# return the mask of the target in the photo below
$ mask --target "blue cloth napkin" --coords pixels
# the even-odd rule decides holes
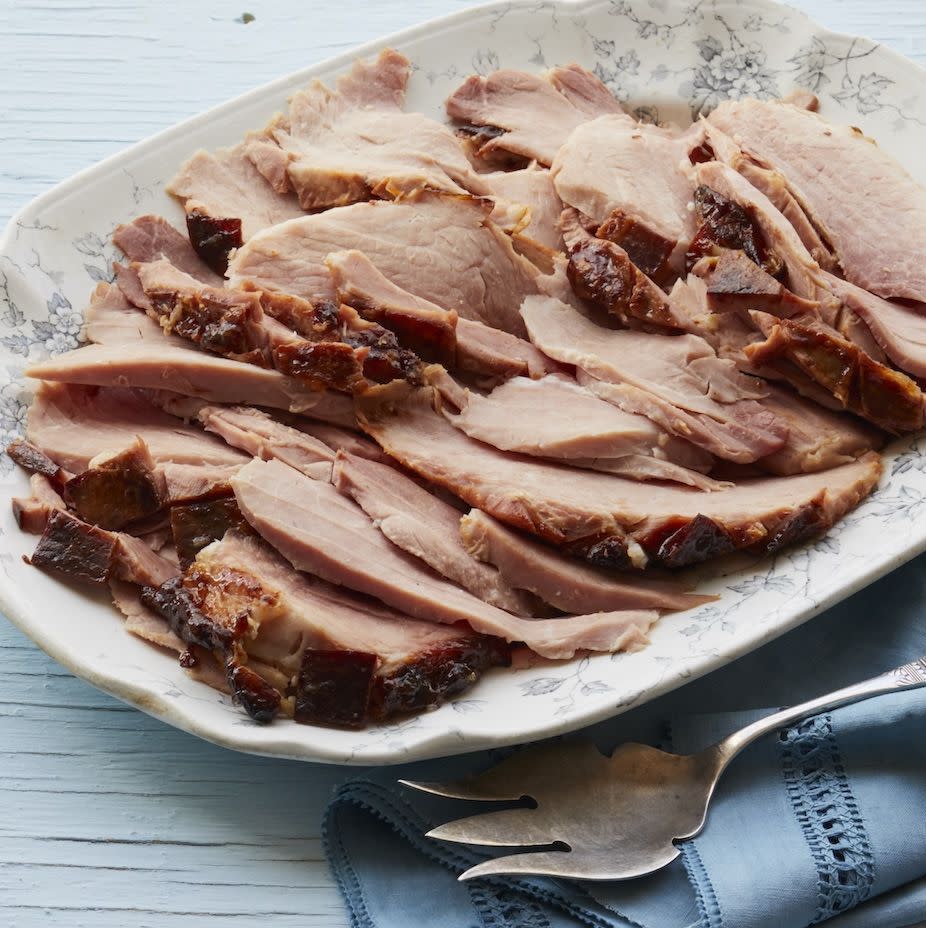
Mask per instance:
[[[484,857],[478,850],[424,839],[423,833],[435,824],[478,811],[478,807],[411,793],[396,785],[397,778],[453,779],[497,762],[499,751],[370,772],[342,786],[327,809],[324,834],[327,854],[355,928],[564,928],[581,925],[621,928],[800,928],[824,922],[833,928],[902,928],[926,920],[926,689],[894,694],[822,715],[753,745],[733,763],[720,782],[704,833],[684,845],[681,858],[661,872],[632,882],[576,883],[546,879],[483,879],[460,884],[455,876]],[[862,679],[926,654],[926,555],[787,636],[685,688],[579,735],[608,750],[625,740],[643,740],[685,753],[697,750],[777,706],[797,702]]]

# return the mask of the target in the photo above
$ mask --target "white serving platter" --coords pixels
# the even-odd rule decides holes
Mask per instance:
[[[859,126],[902,162],[920,182],[926,182],[926,71],[872,41],[830,33],[791,8],[763,1],[593,0],[549,3],[518,0],[478,7],[387,37],[263,87],[159,134],[75,176],[32,202],[11,221],[0,244],[0,435],[3,446],[23,430],[26,395],[22,372],[27,362],[77,346],[84,307],[96,282],[110,279],[115,251],[109,242],[114,226],[144,212],[161,213],[182,226],[182,213],[162,187],[193,149],[232,144],[281,108],[288,94],[315,77],[330,81],[358,58],[394,45],[414,63],[408,106],[442,119],[442,101],[468,74],[506,67],[537,70],[574,61],[592,69],[643,119],[683,122],[729,96],[780,96],[799,86],[817,92],[826,118]],[[26,492],[27,480],[4,456],[0,462],[0,609],[57,661],[101,689],[167,722],[213,742],[241,751],[344,764],[387,764],[500,746],[558,734],[607,718],[709,672],[787,631],[926,549],[926,470],[922,437],[913,437],[891,445],[880,490],[819,541],[757,562],[742,560],[703,572],[701,590],[721,594],[718,602],[661,620],[643,652],[493,671],[464,696],[428,714],[354,733],[281,721],[264,728],[253,723],[227,698],[186,676],[173,657],[127,634],[108,599],[62,583],[23,563],[36,539],[17,530],[8,497]]]

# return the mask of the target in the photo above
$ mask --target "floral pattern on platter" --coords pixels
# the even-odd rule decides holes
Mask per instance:
[[[659,621],[648,648],[633,654],[596,655],[569,662],[526,661],[515,670],[493,672],[462,697],[431,713],[354,734],[283,723],[257,729],[226,698],[188,679],[168,658],[127,635],[113,633],[115,616],[21,563],[33,541],[17,532],[8,511],[0,513],[0,563],[10,581],[0,589],[5,612],[58,660],[96,684],[181,727],[237,749],[343,763],[381,763],[473,750],[563,733],[641,703],[782,633],[926,547],[926,532],[917,533],[916,520],[926,512],[926,439],[912,437],[889,448],[883,488],[817,542],[757,562],[742,558],[699,571],[701,589],[721,595],[717,602]],[[439,116],[443,99],[468,75],[508,67],[537,70],[575,60],[591,68],[640,119],[661,123],[688,121],[730,98],[779,96],[801,86],[820,95],[823,114],[835,121],[857,124],[926,181],[919,153],[926,144],[926,82],[917,67],[869,41],[824,32],[797,11],[762,0],[580,0],[576,3],[515,0],[473,10],[389,40],[410,55],[414,69],[409,106]],[[0,441],[6,444],[25,427],[27,391],[22,372],[28,363],[79,344],[83,308],[97,283],[113,279],[112,229],[133,215],[152,211],[180,220],[180,211],[164,192],[164,165],[179,164],[196,148],[226,145],[244,130],[233,114],[218,111],[122,155],[30,205],[9,225],[0,252]],[[250,98],[247,125],[262,125],[291,91],[316,76],[328,81],[349,65],[353,52],[321,68],[304,71]],[[0,455],[0,479],[9,495],[25,488],[24,476]],[[39,616],[27,604],[39,601],[53,605]],[[361,51],[373,54],[383,42]]]

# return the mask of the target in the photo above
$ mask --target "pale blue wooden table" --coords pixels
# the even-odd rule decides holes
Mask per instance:
[[[318,836],[320,813],[333,785],[346,774],[338,769],[237,755],[194,739],[119,703],[70,675],[0,617],[0,927],[177,928],[339,926],[347,923],[322,855]],[[115,0],[0,0],[0,225],[24,203],[72,173],[144,137],[252,87],[367,40],[469,5],[465,0],[313,0],[211,0],[144,3]],[[926,64],[926,0],[802,0],[798,5],[830,28],[868,35]],[[242,23],[244,11],[256,19]]]

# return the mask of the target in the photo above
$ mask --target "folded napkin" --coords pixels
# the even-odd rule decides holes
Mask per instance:
[[[478,806],[414,794],[396,785],[397,778],[453,779],[498,762],[498,751],[376,771],[341,786],[327,810],[324,834],[328,857],[355,928],[476,928],[564,928],[578,924],[622,928],[800,928],[824,922],[833,928],[903,928],[926,920],[926,688],[882,697],[816,717],[748,748],[721,778],[704,833],[684,845],[681,858],[661,872],[635,881],[596,883],[535,879],[483,879],[460,884],[455,876],[484,857],[478,850],[425,839],[422,834],[435,824],[478,811]],[[607,750],[626,740],[644,740],[682,753],[695,752],[770,710],[755,707],[793,703],[862,679],[926,654],[926,556],[776,642],[675,693],[580,734]]]

